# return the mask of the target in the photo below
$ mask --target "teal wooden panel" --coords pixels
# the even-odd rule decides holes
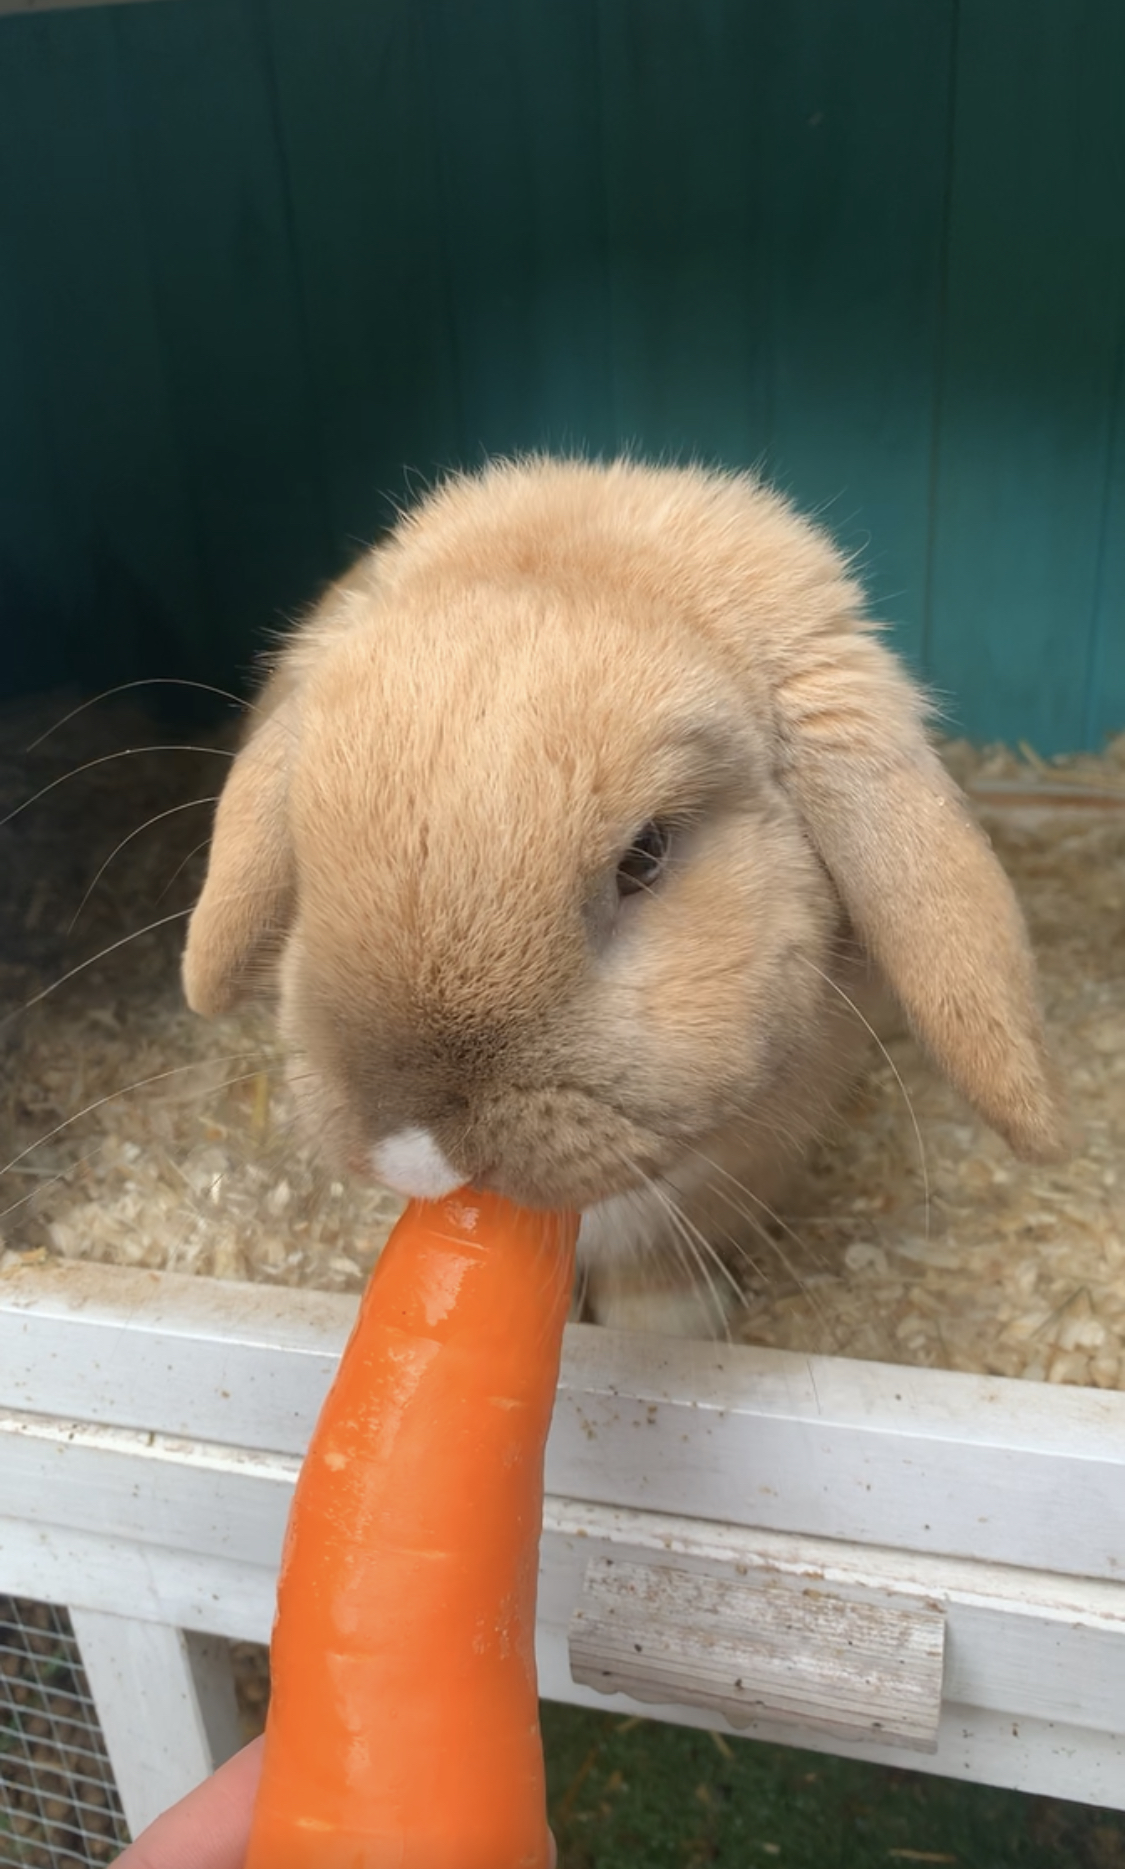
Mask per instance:
[[[610,454],[616,445],[612,374],[611,311],[608,254],[609,233],[603,165],[604,103],[599,66],[599,0],[541,0],[538,8],[508,0],[518,56],[517,79],[526,98],[527,156],[533,192],[534,333],[538,419],[532,445]]]
[[[785,78],[775,54],[777,9],[756,0],[602,0],[598,16],[602,102],[601,144],[608,218],[610,318],[615,429],[618,444],[663,453],[753,464],[766,454],[770,419],[770,348],[765,128],[770,87]]]
[[[200,556],[207,603],[197,642],[218,679],[230,679],[250,657],[259,628],[312,597],[334,557],[316,409],[305,338],[301,290],[290,233],[288,194],[268,44],[253,0],[175,0],[171,5],[115,7],[110,16],[117,43],[143,224],[141,232],[152,288],[175,440]]]
[[[453,345],[459,374],[460,456],[471,463],[491,453],[547,447],[603,450],[613,443],[604,196],[601,168],[595,0],[504,0],[488,9],[467,8],[461,0],[425,0],[428,107],[441,149],[440,185]]]
[[[1125,143],[1125,8],[1060,0],[961,0],[945,332],[927,660],[959,726],[974,735],[1026,738],[1047,752],[1081,742],[1085,734],[1114,378],[1122,316]]]
[[[762,465],[808,507],[817,508],[848,549],[860,549],[875,604],[898,622],[900,642],[918,652],[924,599],[932,444],[932,375],[937,333],[948,142],[953,0],[905,10],[894,0],[801,0],[793,6],[607,0],[601,9],[604,163],[609,209],[615,404],[619,439],[655,449]]]
[[[22,330],[35,336],[36,352],[6,365],[37,377],[44,430],[50,449],[56,527],[71,541],[67,588],[52,598],[61,606],[54,622],[72,672],[95,686],[140,673],[175,674],[193,669],[202,606],[196,546],[169,407],[164,359],[135,192],[111,10],[94,10],[3,21],[4,52],[0,62],[0,107],[6,156],[2,208],[5,254],[17,282]],[[31,449],[26,466],[29,487],[45,484],[38,449]]]
[[[771,425],[768,464],[776,478],[819,513],[846,549],[856,552],[874,610],[894,623],[896,643],[920,661],[928,552],[933,441],[933,387],[938,341],[949,151],[954,0],[842,0],[791,0],[777,12],[764,170],[770,210]]]
[[[1082,743],[1098,748],[1109,735],[1125,732],[1125,303],[1121,309],[1116,381],[1102,515],[1094,627],[1089,660]]]
[[[1046,749],[1099,734],[1125,716],[1125,426],[1120,375],[1125,279],[1125,7],[1107,0],[618,0],[166,0],[161,4],[0,20],[0,597],[30,651],[0,682],[231,668],[259,633],[377,532],[414,473],[527,444],[619,446],[763,464],[859,554],[877,602],[977,734],[1027,735]]]
[[[426,65],[425,111],[436,135],[439,152],[439,188],[451,336],[458,373],[459,454],[470,459],[535,444],[537,422],[534,317],[536,277],[534,192],[528,156],[529,132],[535,100],[520,88],[517,41],[507,0],[479,12],[456,1],[425,0],[421,7]]]
[[[423,13],[414,0],[265,0],[313,379],[320,453],[333,525],[337,564],[354,555],[391,517],[390,498],[402,499],[415,472],[425,477],[457,458],[460,449],[459,388],[445,223],[428,89]]]
[[[3,66],[0,62],[0,694],[45,688],[66,680],[69,671],[60,620],[65,615],[69,585],[75,566],[58,499],[39,371],[39,347],[22,320],[15,242],[9,237],[4,203],[10,198],[2,179],[14,172],[9,123],[4,106]]]

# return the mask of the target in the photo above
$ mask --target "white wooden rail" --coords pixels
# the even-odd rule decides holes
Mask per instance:
[[[548,1456],[538,1644],[544,1694],[1125,1808],[1125,1396],[827,1359],[641,1338],[571,1326]],[[355,1299],[80,1265],[19,1268],[0,1277],[0,1589],[71,1607],[130,1823],[136,1828],[234,1746],[229,1680],[212,1636],[268,1639],[280,1542],[298,1464],[354,1313]]]

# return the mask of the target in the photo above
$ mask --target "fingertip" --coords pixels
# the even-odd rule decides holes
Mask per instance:
[[[263,1739],[258,1737],[152,1823],[117,1860],[115,1869],[242,1869],[248,1844],[254,1798],[261,1772]]]

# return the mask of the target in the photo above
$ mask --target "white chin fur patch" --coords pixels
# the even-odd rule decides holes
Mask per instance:
[[[406,1197],[434,1200],[441,1199],[461,1186],[463,1178],[450,1164],[428,1131],[422,1128],[408,1128],[393,1134],[371,1148],[370,1157],[375,1176],[392,1190]]]

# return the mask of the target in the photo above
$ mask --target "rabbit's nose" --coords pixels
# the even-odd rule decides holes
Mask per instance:
[[[465,1177],[447,1158],[429,1130],[419,1127],[400,1129],[373,1145],[369,1152],[369,1167],[380,1181],[398,1193],[407,1197],[433,1200],[441,1199],[463,1185]]]

